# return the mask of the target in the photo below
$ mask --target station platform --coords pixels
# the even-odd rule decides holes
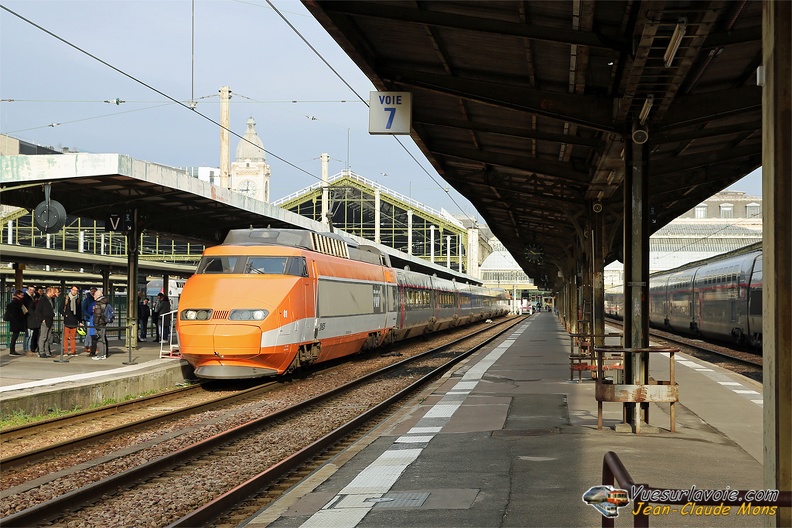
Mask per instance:
[[[671,432],[667,404],[650,404],[649,423],[658,427],[658,433],[618,433],[614,427],[622,421],[622,403],[604,403],[604,427],[598,431],[595,384],[586,372],[583,382],[570,381],[569,336],[552,313],[542,312],[527,319],[506,336],[465,361],[377,428],[294,486],[288,493],[240,526],[252,527],[457,527],[594,526],[602,523],[602,513],[583,500],[584,492],[601,483],[603,456],[609,451],[616,452],[634,480],[657,488],[739,490],[762,489],[762,406],[760,385],[723,370],[677,354],[676,374],[681,400],[676,405],[676,432]],[[762,526],[765,519],[731,510],[729,516],[669,506],[674,510],[650,516],[651,526]],[[619,509],[616,525],[633,525],[632,503]],[[667,379],[668,359],[664,357],[649,374],[658,379]]]
[[[108,357],[104,360],[94,360],[84,352],[84,347],[78,346],[78,357],[62,357],[54,354],[52,358],[42,358],[35,354],[20,356],[11,356],[7,348],[0,349],[0,412],[4,417],[20,412],[32,415],[41,415],[56,410],[82,409],[112,401],[121,401],[129,397],[175,387],[195,378],[192,369],[187,362],[179,358],[175,345],[150,340],[138,342],[136,347],[130,352],[123,340],[114,339],[110,336]],[[53,354],[61,349],[59,344],[53,346]]]

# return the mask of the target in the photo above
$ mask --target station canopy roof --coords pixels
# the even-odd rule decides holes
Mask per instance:
[[[412,136],[441,176],[474,204],[491,229],[529,275],[546,288],[558,282],[558,270],[572,270],[595,204],[602,206],[608,263],[619,254],[623,238],[623,190],[626,138],[633,137],[634,122],[644,120],[649,156],[648,195],[651,233],[761,166],[762,90],[757,84],[757,70],[762,62],[762,2],[699,2],[558,0],[546,1],[303,1],[307,8],[380,90],[412,92]],[[540,259],[526,249],[538,247],[544,256]]]

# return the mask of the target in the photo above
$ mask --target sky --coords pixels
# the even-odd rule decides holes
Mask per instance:
[[[331,176],[347,168],[364,177],[435,208],[481,220],[474,207],[436,173],[409,136],[369,135],[367,99],[374,86],[297,0],[272,0],[275,10],[263,0],[116,0],[88,1],[0,0],[0,5],[31,21],[27,22],[0,8],[0,132],[36,144],[91,153],[121,153],[139,159],[175,167],[219,166],[220,146],[220,113],[219,88],[231,87],[230,129],[242,137],[248,117],[253,117],[272,171],[270,196],[274,201],[321,180],[320,154],[329,153]],[[756,171],[729,188],[761,197],[761,171]],[[230,149],[232,162],[240,138],[231,136]],[[194,111],[189,108],[188,101],[198,101]]]

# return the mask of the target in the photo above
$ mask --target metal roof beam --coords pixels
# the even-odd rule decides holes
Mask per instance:
[[[681,156],[668,160],[658,160],[653,162],[650,168],[650,175],[655,176],[680,172],[686,172],[694,169],[707,168],[713,165],[720,164],[734,165],[738,163],[747,163],[754,168],[760,165],[762,153],[760,144],[755,146],[738,147],[715,152],[699,152],[686,156]],[[753,157],[756,161],[755,165],[749,162]],[[708,190],[712,194],[711,189]]]
[[[758,86],[746,86],[741,88],[681,97],[674,100],[662,122],[661,130],[667,130],[674,127],[703,123],[732,116],[736,114],[761,111],[762,101],[762,88]]]
[[[469,79],[453,78],[446,75],[415,71],[415,70],[385,67],[378,70],[378,75],[392,83],[407,87],[411,86],[495,106],[527,112],[608,132],[615,132],[613,113],[613,100],[608,97],[588,96],[538,90],[528,86],[508,85],[502,82],[491,82]]]
[[[762,38],[762,32],[760,27],[754,27],[756,28],[741,29],[722,32],[713,32],[706,37],[702,45],[704,49],[725,46],[737,45],[754,42],[760,42]]]
[[[429,126],[445,127],[482,133],[488,133],[506,136],[521,138],[535,139],[563,144],[570,144],[596,148],[604,144],[601,140],[594,138],[585,138],[568,134],[560,134],[546,133],[526,128],[522,128],[499,124],[484,124],[450,118],[433,117],[433,120],[422,119],[418,121],[414,119],[413,122]]]
[[[500,152],[492,153],[477,150],[447,146],[433,145],[431,150],[435,155],[455,158],[483,163],[488,165],[522,170],[528,173],[537,173],[542,174],[578,185],[587,185],[590,180],[589,172],[576,170],[572,164],[553,160],[542,160],[530,157],[504,153]]]
[[[761,120],[719,127],[700,128],[695,130],[684,132],[663,131],[652,135],[651,140],[652,144],[658,144],[679,142],[735,134],[755,132],[761,133],[762,127]]]
[[[631,40],[621,35],[606,35],[594,32],[575,31],[570,29],[544,27],[533,24],[525,24],[485,18],[461,15],[451,13],[399,7],[379,2],[339,1],[321,2],[321,8],[329,15],[339,14],[402,21],[408,23],[417,23],[429,26],[442,27],[489,33],[500,36],[505,35],[559,43],[594,47],[613,50],[619,53],[628,53],[631,49]]]

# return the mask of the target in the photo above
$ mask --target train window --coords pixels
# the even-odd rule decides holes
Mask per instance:
[[[244,270],[244,274],[284,274],[288,257],[249,257],[245,265]]]
[[[308,277],[307,266],[306,261],[304,257],[289,257],[286,268],[286,274],[304,277]]]
[[[196,273],[201,274],[224,274],[233,273],[239,258],[234,256],[225,256],[221,257],[203,257],[197,268]]]

